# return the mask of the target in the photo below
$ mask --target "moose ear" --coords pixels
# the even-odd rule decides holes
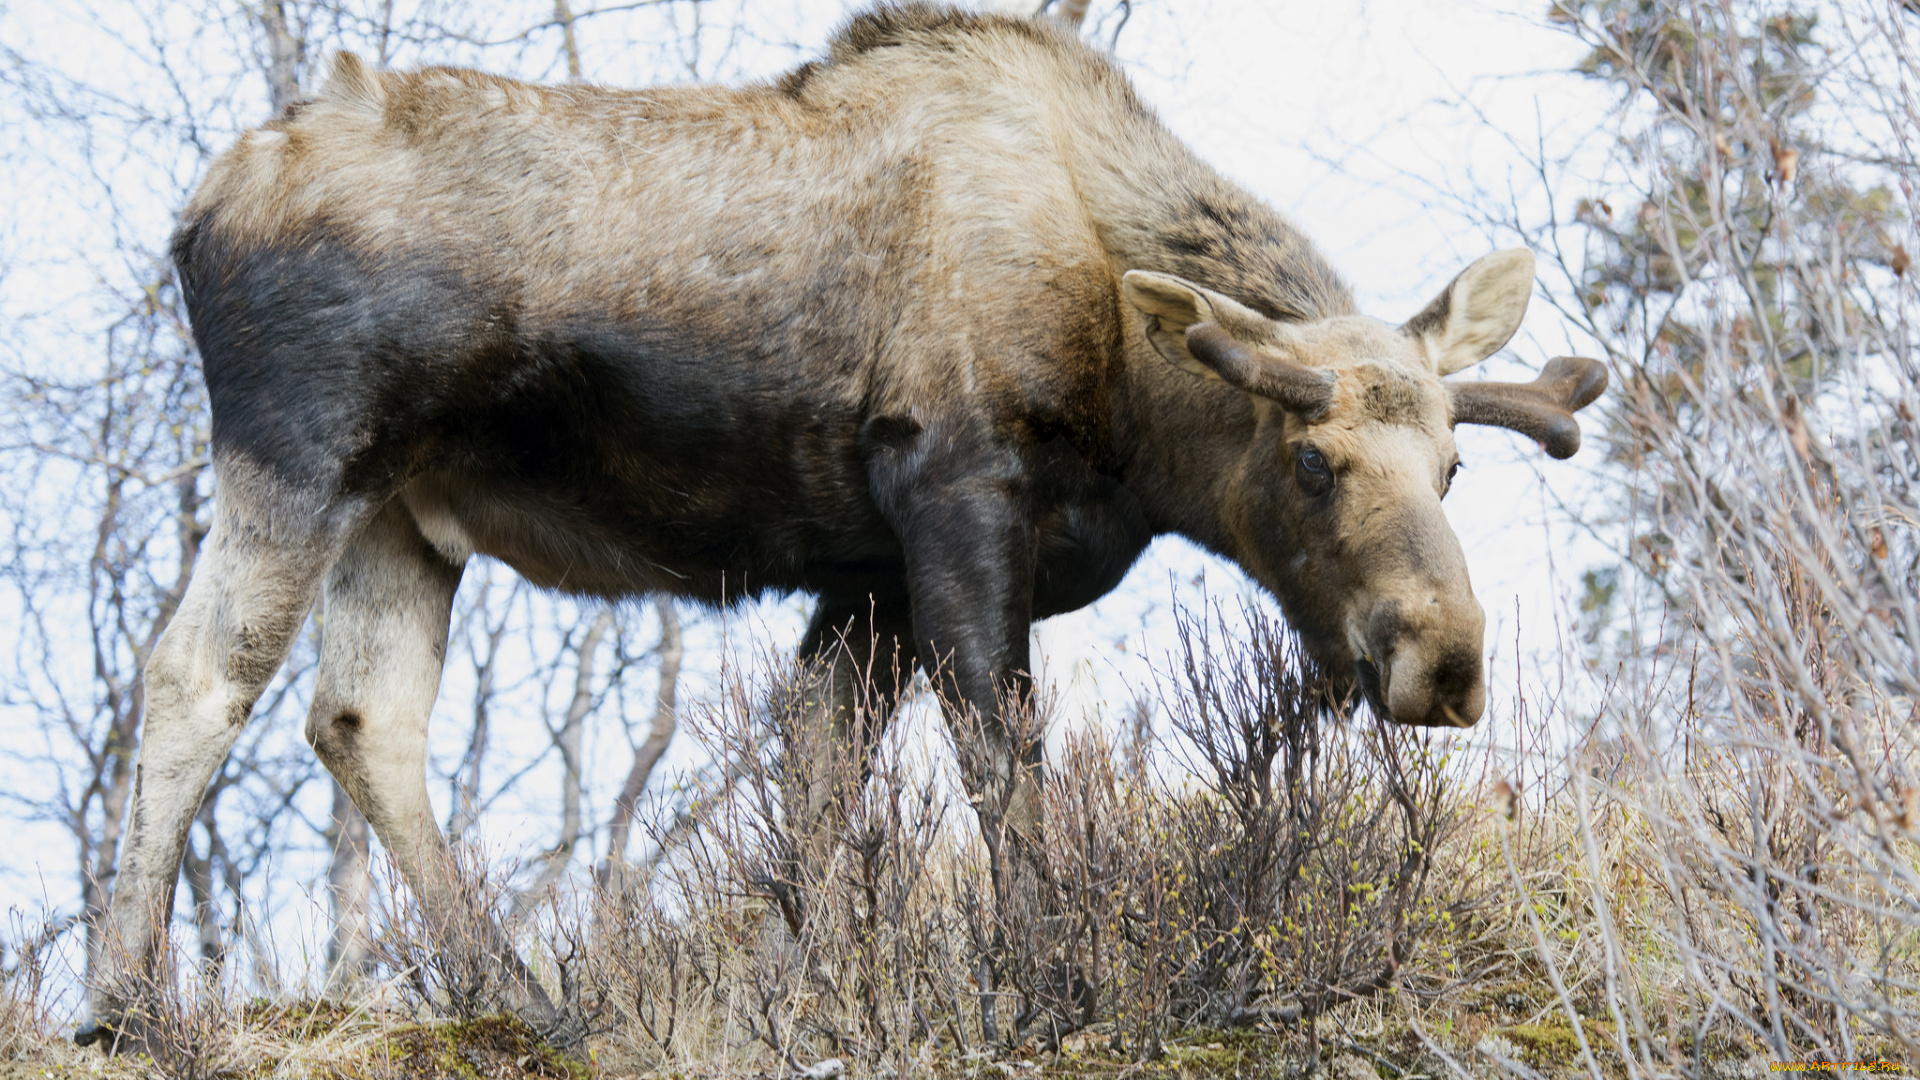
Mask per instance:
[[[1161,355],[1185,371],[1211,379],[1218,379],[1222,376],[1209,365],[1195,358],[1189,348],[1186,331],[1195,325],[1209,323],[1248,328],[1268,325],[1264,317],[1230,298],[1173,275],[1132,269],[1124,275],[1121,283],[1123,298],[1148,317],[1148,338]]]
[[[1219,375],[1191,355],[1186,344],[1185,331],[1193,325],[1215,321],[1213,306],[1201,288],[1179,277],[1151,271],[1130,270],[1122,278],[1122,293],[1127,301],[1148,317],[1148,337],[1159,353],[1166,359],[1188,372],[1217,380]]]
[[[1510,340],[1524,317],[1534,280],[1534,255],[1526,249],[1509,249],[1479,259],[1458,276],[1431,304],[1401,327],[1404,332],[1422,341],[1439,375],[1446,376],[1477,363],[1496,352]]]
[[[1276,402],[1288,409],[1312,416],[1323,414],[1331,399],[1334,380],[1332,373],[1295,363],[1285,330],[1235,300],[1170,275],[1144,271],[1129,271],[1122,279],[1124,297],[1148,318],[1150,340],[1164,357],[1183,369]],[[1233,329],[1265,341],[1258,349],[1235,337]]]

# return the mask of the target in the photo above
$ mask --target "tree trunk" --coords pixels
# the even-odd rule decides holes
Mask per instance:
[[[578,647],[574,692],[561,727],[552,734],[561,754],[563,767],[562,817],[559,841],[549,852],[541,873],[527,889],[515,897],[512,916],[516,920],[536,906],[546,888],[558,879],[574,855],[582,829],[581,749],[584,721],[592,706],[592,684],[598,650],[615,623],[612,605],[603,605]]]
[[[575,18],[570,8],[569,0],[555,0],[554,9],[554,24],[561,29],[563,50],[566,58],[569,81],[579,82],[582,75],[581,60],[574,26]]]
[[[369,823],[336,779],[332,784],[332,823],[326,835],[332,850],[327,879],[332,928],[327,951],[327,990],[336,993],[357,985],[370,969],[369,906],[371,882]]]
[[[655,605],[661,625],[660,655],[661,663],[655,709],[646,740],[636,748],[630,769],[616,802],[610,823],[607,855],[598,876],[603,887],[612,883],[619,868],[623,866],[639,798],[644,792],[653,771],[669,746],[677,730],[677,682],[683,655],[683,633],[672,598],[656,597]]]
[[[296,35],[289,19],[289,5],[283,0],[266,0],[261,4],[260,15],[266,52],[270,108],[276,116],[290,103],[299,98],[299,69],[305,58],[305,41]]]
[[[481,809],[480,789],[484,759],[489,743],[491,707],[495,684],[496,662],[510,619],[511,610],[521,584],[517,580],[509,592],[500,621],[491,625],[487,622],[492,581],[490,577],[483,577],[472,617],[478,619],[485,632],[485,656],[474,655],[476,684],[473,705],[473,723],[469,743],[460,768],[452,779],[451,811],[447,832],[449,843],[459,843],[476,822]]]
[[[208,852],[204,856],[196,852],[189,841],[182,862],[182,874],[188,886],[204,977],[208,985],[217,985],[225,957],[225,944],[214,896],[212,824],[211,803],[204,805],[196,820],[209,835]]]

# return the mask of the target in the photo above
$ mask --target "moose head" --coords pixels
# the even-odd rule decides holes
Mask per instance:
[[[1534,259],[1526,250],[1508,250],[1479,259],[1414,318],[1399,326],[1352,314],[1304,322],[1276,322],[1223,295],[1172,275],[1135,270],[1123,277],[1125,295],[1148,319],[1148,338],[1163,357],[1196,376],[1223,381],[1252,397],[1257,424],[1230,486],[1237,504],[1226,508],[1233,557],[1277,596],[1310,654],[1343,692],[1358,688],[1379,714],[1410,725],[1470,727],[1485,711],[1484,612],[1472,593],[1465,556],[1440,507],[1460,464],[1452,427],[1464,422],[1511,428],[1535,439],[1556,459],[1574,454],[1581,434],[1572,413],[1593,401],[1607,385],[1606,368],[1592,359],[1558,357],[1530,384],[1442,381],[1502,349],[1522,322],[1532,286]]]

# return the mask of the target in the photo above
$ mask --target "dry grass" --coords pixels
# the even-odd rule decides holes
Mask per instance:
[[[1820,743],[1782,728],[1713,729],[1706,715],[1677,743],[1647,744],[1625,727],[1577,752],[1557,789],[1516,796],[1458,737],[1382,728],[1366,717],[1325,716],[1321,693],[1289,636],[1256,615],[1186,619],[1187,659],[1160,690],[1178,735],[1165,747],[1083,738],[1052,767],[1043,802],[1048,843],[1019,853],[997,888],[970,808],[886,743],[864,782],[846,755],[824,753],[808,672],[737,683],[694,724],[716,753],[735,756],[739,785],[651,883],[577,892],[519,933],[532,967],[588,1037],[572,1059],[492,1010],[494,969],[397,906],[385,918],[382,977],[358,1003],[238,1002],[189,978],[155,999],[157,1064],[118,1063],[126,1074],[379,1077],[632,1075],[799,1076],[833,1058],[857,1075],[970,1076],[1024,1068],[1053,1075],[1292,1076],[1312,1062],[1342,1075],[1457,1075],[1726,1076],[1775,1056],[1782,1027],[1790,1052],[1906,1058],[1917,919],[1888,878],[1912,872],[1913,838],[1845,785],[1850,751],[1870,744],[1883,762],[1910,742],[1904,716],[1853,709],[1845,738]],[[30,964],[11,968],[5,1027],[15,1059],[68,1069],[87,1059],[64,1047],[37,1004]],[[1885,812],[1909,804],[1890,786]],[[477,870],[470,895],[490,895]]]
[[[805,671],[738,683],[693,724],[715,753],[735,757],[739,785],[648,887],[584,888],[519,933],[533,970],[588,1035],[582,1055],[569,1059],[496,1010],[498,967],[396,904],[383,921],[382,977],[358,1003],[236,1002],[192,983],[156,1006],[158,1072],[172,1076],[259,1075],[363,1077],[625,1075],[788,1076],[837,1058],[857,1074],[970,1076],[1018,1062],[1055,1075],[1290,1076],[1308,1062],[1351,1072],[1362,1061],[1392,1076],[1489,1068],[1638,1076],[1626,1063],[1746,1060],[1762,1050],[1754,998],[1735,1016],[1693,982],[1698,965],[1674,942],[1676,910],[1689,913],[1690,949],[1739,939],[1739,911],[1675,885],[1673,818],[1647,812],[1663,763],[1625,748],[1547,800],[1510,800],[1454,738],[1324,714],[1324,697],[1290,637],[1257,614],[1186,619],[1187,660],[1161,690],[1178,736],[1162,749],[1088,736],[1052,767],[1043,802],[1048,843],[1019,853],[997,887],[970,807],[884,744],[864,782],[846,754],[821,753],[824,725]],[[31,1030],[26,1057],[70,1065],[45,1024]],[[500,915],[477,868],[467,894]]]

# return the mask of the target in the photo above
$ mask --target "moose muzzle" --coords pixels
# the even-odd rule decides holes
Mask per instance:
[[[1403,725],[1470,728],[1483,715],[1486,702],[1485,668],[1481,652],[1485,625],[1485,614],[1469,590],[1462,588],[1382,601],[1369,614],[1362,637],[1365,647],[1355,667],[1360,686],[1375,710]]]

